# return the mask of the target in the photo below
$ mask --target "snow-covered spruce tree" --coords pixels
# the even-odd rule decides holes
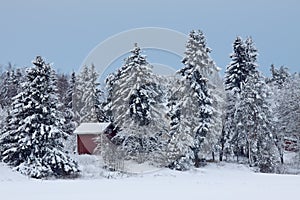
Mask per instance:
[[[99,88],[100,83],[96,82],[99,77],[98,73],[95,71],[95,67],[96,66],[92,65],[91,66],[88,70],[88,74],[87,79],[83,79],[81,91],[82,91],[82,100],[84,104],[84,105],[80,112],[81,114],[81,122],[93,122],[98,121],[97,116],[97,111],[98,107],[100,104],[99,100],[101,95],[101,92]]]
[[[300,162],[300,106],[299,102],[300,96],[300,79],[298,74],[291,77],[278,92],[277,94],[275,111],[277,119],[277,131],[280,135],[278,136],[283,140],[284,138],[288,139],[292,141],[298,141],[294,146],[289,148],[296,150],[295,151],[299,152],[298,157],[298,165]]]
[[[285,90],[290,83],[291,77],[289,73],[287,68],[282,66],[278,69],[277,70],[273,64],[272,64],[270,69],[271,73],[271,78],[267,78],[266,81],[271,90],[272,95],[271,99],[273,100],[271,106],[272,106],[272,110],[274,110],[274,116],[273,120],[274,128],[273,134],[275,139],[277,148],[280,156],[281,164],[285,163],[284,162],[284,143],[285,131],[281,128],[285,126],[283,125],[279,122],[279,120],[283,110],[281,110],[281,105],[283,97],[285,98],[285,93],[284,95]]]
[[[238,100],[239,94],[241,92],[241,88],[245,81],[247,76],[246,73],[246,48],[244,43],[241,37],[237,37],[233,44],[233,53],[229,56],[232,60],[230,64],[228,65],[225,73],[224,84],[225,89],[226,93],[226,101],[225,112],[223,122],[222,136],[220,141],[221,145],[220,160],[223,161],[223,155],[228,160],[232,154],[232,147],[230,143],[231,139],[235,132],[234,116],[235,112],[236,106],[235,106]]]
[[[7,109],[11,106],[12,102],[12,97],[14,97],[20,90],[20,83],[22,80],[22,73],[21,69],[13,69],[12,65],[10,63],[3,78],[1,84],[2,85],[0,89],[0,104],[2,108],[3,109]]]
[[[154,151],[156,147],[158,134],[165,129],[165,121],[162,115],[162,105],[159,100],[162,97],[157,83],[156,78],[152,72],[152,68],[146,60],[145,56],[140,54],[140,48],[136,46],[131,52],[132,54],[125,60],[125,64],[115,73],[109,76],[107,82],[109,97],[109,107],[113,121],[117,127],[121,130],[114,139],[122,142],[123,149],[126,153],[128,158],[137,160],[139,162],[144,162],[149,154],[149,153]]]
[[[69,136],[65,142],[65,149],[70,152],[76,152],[76,136],[74,133],[75,129],[78,125],[76,122],[73,107],[73,99],[75,91],[76,83],[76,79],[75,72],[73,72],[68,82],[68,86],[67,91],[65,95],[65,98],[63,102],[64,103],[63,107],[64,109],[63,113],[65,120],[64,126],[63,129]]]
[[[186,48],[185,57],[183,60],[184,68],[180,72],[183,77],[191,87],[193,91],[197,93],[198,97],[197,97],[199,104],[200,123],[197,129],[198,134],[202,123],[207,124],[204,126],[208,129],[204,140],[199,138],[197,139],[199,135],[195,137],[197,141],[203,140],[201,151],[202,154],[207,155],[202,157],[203,160],[210,154],[212,155],[212,159],[215,160],[215,153],[219,148],[218,142],[221,132],[221,122],[223,94],[223,89],[219,74],[219,69],[214,62],[210,57],[211,49],[207,47],[205,37],[202,31],[192,31]],[[195,155],[195,159],[197,160],[197,155]],[[196,167],[198,164],[196,162]]]
[[[73,105],[76,111],[78,117],[80,118],[78,122],[90,122],[105,121],[105,112],[103,111],[102,104],[100,101],[101,96],[103,93],[100,88],[100,84],[98,81],[99,76],[95,69],[94,65],[89,66],[84,66],[77,78],[76,88],[75,93],[76,97],[74,99],[74,103]]]
[[[6,71],[2,74],[1,79],[2,79],[1,83],[0,94],[0,100],[1,104],[0,109],[0,125],[2,128],[0,131],[0,136],[5,133],[8,127],[6,125],[9,119],[8,116],[9,111],[12,105],[12,98],[21,91],[21,84],[23,77],[23,73],[21,69],[14,69],[12,65],[9,62],[9,64]],[[4,147],[0,145],[0,158],[3,151]]]
[[[75,73],[72,73],[71,76],[70,80],[68,80],[65,97],[63,101],[62,100],[64,110],[65,126],[64,130],[66,130],[64,131],[70,135],[73,134],[74,130],[75,130],[76,124],[74,117],[73,106],[73,94],[75,86]]]
[[[79,171],[77,165],[64,151],[62,140],[66,138],[67,134],[62,131],[64,119],[57,107],[58,103],[58,99],[56,93],[56,81],[54,72],[49,64],[46,64],[39,55],[33,62],[34,67],[27,69],[26,80],[22,85],[22,91],[13,100],[12,108],[8,119],[7,130],[1,138],[0,143],[4,144],[3,161],[14,167],[14,169],[31,177],[38,178],[53,176],[60,177],[75,176]]]
[[[271,74],[272,75],[270,79],[269,77],[267,80],[267,82],[271,87],[281,89],[283,87],[287,80],[289,80],[290,76],[289,72],[287,67],[282,66],[278,69],[277,70],[273,64],[272,64],[270,68]]]
[[[190,128],[189,120],[184,118],[181,113],[182,103],[181,94],[179,89],[182,83],[174,76],[174,81],[171,87],[172,91],[173,91],[168,99],[167,108],[168,106],[168,111],[167,115],[169,118],[169,127],[168,140],[166,148],[166,156],[167,166],[172,169],[180,170],[181,171],[190,169],[193,164],[194,158],[194,154],[192,148],[194,145],[194,140],[191,134],[192,130]]]
[[[257,67],[257,51],[255,47],[251,37],[248,37],[244,43],[241,37],[237,37],[233,44],[233,52],[230,56],[232,60],[231,62],[227,67],[225,74],[224,83],[226,94],[226,102],[221,140],[221,149],[220,160],[222,160],[224,155],[228,160],[233,153],[233,148],[237,148],[232,145],[231,140],[236,133],[234,120],[236,111],[236,106],[239,102],[240,94],[244,85],[246,81],[255,71]],[[241,152],[234,152],[239,154]]]
[[[63,74],[58,74],[57,77],[57,91],[59,103],[59,110],[63,113],[65,121],[63,128],[64,132],[65,132],[70,135],[74,133],[76,123],[75,122],[73,118],[74,118],[74,115],[72,111],[72,102],[72,94],[73,88],[72,81],[71,79],[69,84],[69,78],[67,75]]]
[[[270,108],[270,104],[268,100],[270,93],[269,87],[265,84],[265,79],[257,72],[248,77],[242,88],[240,96],[240,100],[237,105],[234,121],[236,125],[236,133],[231,141],[235,143],[236,151],[241,152],[248,157],[249,166],[258,166],[261,172],[273,172],[277,162],[277,153],[273,133],[272,114]]]
[[[85,65],[81,70],[79,74],[76,76],[74,93],[73,94],[73,106],[74,114],[77,124],[80,124],[82,121],[84,115],[82,112],[82,110],[86,103],[84,102],[83,97],[83,96],[87,96],[87,94],[84,94],[87,89],[86,86],[89,81],[90,81],[89,72],[89,67]],[[93,114],[94,121],[96,119],[95,112],[93,112],[94,116]],[[92,109],[88,112],[92,114]],[[88,104],[90,103],[89,101]]]
[[[237,101],[235,107],[239,104],[241,100],[241,96],[240,95],[242,91],[245,87],[243,86],[245,85],[247,80],[249,79],[249,81],[252,80],[253,77],[251,76],[256,76],[258,72],[256,68],[257,68],[257,57],[258,55],[256,47],[255,47],[251,37],[248,37],[245,41],[245,51],[244,56],[245,54],[245,60],[243,61],[245,65],[244,66],[244,74],[246,79],[242,82],[241,81],[241,86],[240,91],[241,92],[237,93]],[[237,144],[241,146],[236,146],[234,145],[235,152],[237,157],[240,156],[237,154],[241,154],[241,156],[245,156],[246,155],[244,151],[241,149],[247,149],[247,146],[242,146],[241,144]],[[239,134],[238,131],[239,130],[235,130],[233,137],[236,137],[237,134]],[[237,127],[237,124],[234,122],[235,127]],[[236,116],[233,117],[236,118]],[[249,154],[248,157],[249,159]]]
[[[69,87],[69,83],[68,79],[69,79],[68,75],[61,73],[63,74],[57,74],[57,94],[59,102],[61,103],[63,107],[64,107],[66,99],[67,92]]]
[[[193,156],[187,155],[193,161],[188,161],[187,158],[181,160],[187,163],[193,163],[196,167],[200,166],[201,162],[207,158],[210,153],[214,156],[215,147],[217,143],[219,134],[213,128],[215,119],[216,108],[212,105],[215,99],[210,93],[215,89],[213,84],[208,79],[214,72],[215,74],[218,69],[209,55],[211,50],[206,47],[205,37],[201,31],[192,31],[186,46],[185,56],[182,62],[185,66],[177,73],[181,75],[181,84],[178,90],[178,105],[174,106],[179,110],[180,115],[178,128],[172,135],[172,137],[177,139],[178,143],[182,139],[190,144],[188,146],[193,153]],[[186,166],[185,164],[181,164],[177,161],[174,162],[182,166]],[[189,152],[186,148],[184,152]],[[179,156],[180,160],[183,156]]]

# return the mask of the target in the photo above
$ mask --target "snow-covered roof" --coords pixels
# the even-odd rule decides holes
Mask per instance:
[[[79,127],[78,126],[74,132],[76,134],[100,134],[108,127],[110,123],[81,123]]]

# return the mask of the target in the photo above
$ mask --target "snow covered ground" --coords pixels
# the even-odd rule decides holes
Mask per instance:
[[[126,175],[111,179],[103,178],[103,170],[98,170],[101,162],[93,157],[83,156],[79,162],[88,164],[81,169],[85,171],[81,178],[73,180],[40,180],[30,179],[12,171],[8,167],[1,163],[0,166],[0,200],[5,199],[56,200],[65,200],[70,199],[74,200],[93,199],[141,199],[145,200],[162,199],[180,200],[185,199],[220,199],[224,200],[241,199],[245,200],[262,199],[287,199],[291,198],[295,199],[299,198],[300,176],[292,175],[279,175],[261,174],[255,173],[245,166],[236,164],[210,164],[203,168],[186,172],[179,172],[166,169],[145,172],[150,168],[130,176]],[[136,168],[140,170],[144,167]]]

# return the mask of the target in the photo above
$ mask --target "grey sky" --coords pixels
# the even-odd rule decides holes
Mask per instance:
[[[294,0],[274,1],[268,0],[263,1],[255,0],[248,1],[228,0],[207,0],[164,1],[159,0],[143,1],[133,0],[129,1],[113,0],[104,1],[55,0],[48,1],[40,0],[0,0],[0,64],[4,65],[10,62],[19,66],[29,66],[36,55],[43,55],[49,62],[53,62],[55,67],[61,71],[68,72],[79,69],[80,65],[90,51],[98,44],[107,38],[122,31],[142,27],[162,27],[176,30],[186,34],[193,29],[202,29],[207,37],[208,46],[212,48],[212,57],[223,70],[230,61],[229,55],[232,51],[232,43],[236,36],[252,36],[260,54],[259,59],[260,69],[266,73],[273,62],[276,66],[285,65],[293,71],[299,71],[300,66],[298,56],[300,49],[300,28],[299,24],[300,14],[300,1]],[[155,62],[155,58],[148,58]]]

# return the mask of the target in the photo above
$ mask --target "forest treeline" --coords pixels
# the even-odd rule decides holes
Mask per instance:
[[[258,52],[251,37],[244,39],[237,37],[233,43],[233,50],[230,56],[231,61],[226,67],[225,76],[221,77],[220,70],[210,56],[211,50],[207,45],[203,31],[190,31],[181,67],[173,76],[164,76],[153,73],[151,65],[138,46],[133,48],[121,67],[107,76],[104,84],[100,84],[96,66],[84,66],[79,73],[64,74],[55,72],[54,68],[40,56],[35,57],[32,68],[20,68],[9,65],[2,70],[0,81],[0,121],[1,125],[0,148],[1,160],[22,173],[35,178],[42,178],[51,176],[62,177],[75,177],[80,173],[77,162],[70,155],[75,149],[74,129],[82,122],[111,122],[116,132],[115,137],[104,140],[111,145],[101,144],[101,154],[116,162],[120,159],[134,160],[139,163],[148,162],[155,165],[183,171],[203,166],[208,162],[220,161],[246,163],[262,172],[271,173],[286,173],[285,157],[292,152],[294,157],[288,163],[296,167],[300,162],[300,106],[299,102],[300,90],[300,77],[298,73],[290,74],[287,67],[270,65],[270,76],[266,77],[259,71],[260,67],[257,62]]]

